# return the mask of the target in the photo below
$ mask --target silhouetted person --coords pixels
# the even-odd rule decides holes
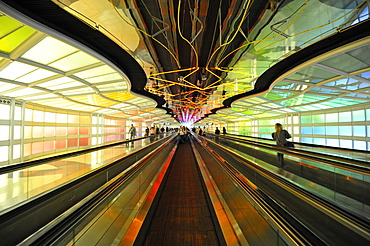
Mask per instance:
[[[283,131],[283,127],[280,123],[276,123],[275,126],[275,130],[276,130],[273,134],[272,132],[272,137],[276,142],[277,146],[284,147],[286,146],[287,140],[287,139],[291,138],[291,136],[288,131],[284,130]],[[284,155],[281,153],[277,153],[279,164],[280,164],[283,169],[285,165],[284,160]]]

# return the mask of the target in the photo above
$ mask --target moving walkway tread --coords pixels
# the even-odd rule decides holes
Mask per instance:
[[[187,141],[185,144],[180,144],[172,162],[166,178],[162,192],[159,196],[159,200],[154,212],[152,218],[148,218],[150,224],[146,232],[139,232],[146,234],[142,245],[225,245],[225,241],[220,234],[220,229],[212,210],[211,205],[207,203],[207,196],[204,190],[200,174],[190,145]]]

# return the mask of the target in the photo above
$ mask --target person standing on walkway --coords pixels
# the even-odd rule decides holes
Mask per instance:
[[[219,131],[218,127],[216,127],[215,134],[216,135],[215,140],[217,143],[219,141],[220,129]]]
[[[224,126],[222,130],[224,135],[225,134],[227,133],[227,132],[225,127]]]
[[[136,135],[136,129],[133,125],[132,123],[128,133],[130,134],[130,140],[133,140],[134,139]],[[132,145],[135,143],[132,141]]]
[[[291,138],[291,136],[287,130],[283,130],[283,126],[279,123],[276,123],[275,126],[275,131],[276,132],[272,133],[272,137],[276,142],[277,146],[281,147],[285,147],[287,143],[287,139]],[[284,160],[284,155],[281,153],[277,153],[279,164],[280,164],[283,169],[285,165]]]

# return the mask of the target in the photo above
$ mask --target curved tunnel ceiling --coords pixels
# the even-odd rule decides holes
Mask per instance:
[[[369,101],[369,64],[367,40],[343,50],[341,54],[332,53],[333,57],[326,57],[297,68],[296,66],[311,58],[337,47],[340,43],[335,41],[338,35],[347,40],[344,33],[361,33],[363,40],[368,36],[369,24],[369,8],[366,1],[345,0],[341,1],[320,0],[244,1],[228,0],[209,1],[183,0],[174,1],[78,0],[59,0],[54,2],[67,13],[74,15],[84,23],[82,29],[90,29],[91,33],[82,34],[77,32],[71,36],[82,43],[89,45],[93,44],[94,48],[110,59],[126,73],[133,85],[133,92],[154,98],[159,107],[164,106],[168,108],[167,112],[174,112],[179,120],[193,122],[213,113],[213,115],[203,120],[233,121],[241,119],[266,117],[296,112],[365,103]],[[40,20],[48,15],[55,18],[52,28],[59,30],[63,29],[64,14],[60,12],[48,14],[47,2],[51,5],[51,0],[26,1],[34,9],[45,9],[34,17]],[[125,50],[129,56],[119,57],[117,48]],[[101,34],[109,38],[117,44],[115,46],[99,36]],[[3,1],[15,4],[22,1]],[[103,42],[96,42],[97,38]]]

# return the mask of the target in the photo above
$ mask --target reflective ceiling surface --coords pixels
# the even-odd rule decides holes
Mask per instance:
[[[145,90],[165,99],[164,110],[156,107],[156,100],[129,91],[138,81],[133,81],[112,64],[91,54],[13,19],[5,13],[0,18],[1,28],[0,65],[0,85],[1,95],[18,98],[42,104],[102,113],[122,117],[156,117],[166,122],[172,117],[184,122],[232,121],[274,116],[290,113],[346,106],[368,102],[370,98],[369,38],[365,36],[340,45],[334,38],[363,25],[369,26],[369,2],[348,0],[241,1],[231,0],[188,0],[164,1],[140,0],[136,1],[116,0],[53,0],[59,7],[90,26],[92,30],[104,34],[132,56],[144,71],[147,78]],[[54,48],[52,54],[46,47]]]

